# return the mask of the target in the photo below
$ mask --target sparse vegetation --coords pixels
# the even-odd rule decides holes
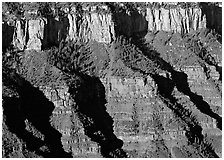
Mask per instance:
[[[90,49],[87,47],[89,46],[84,43],[80,42],[67,41],[69,42],[63,41],[62,41],[59,46],[59,48],[52,48],[50,51],[49,56],[49,60],[50,64],[51,64],[66,72],[71,73],[80,72],[85,70],[88,69],[88,64],[89,66],[91,62],[89,58],[89,57],[91,53]]]

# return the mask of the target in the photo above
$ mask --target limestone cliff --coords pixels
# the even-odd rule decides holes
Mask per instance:
[[[124,34],[128,36],[138,33],[152,31],[157,31],[161,30],[171,32],[184,34],[190,32],[191,30],[195,30],[199,29],[206,28],[206,17],[202,12],[201,8],[182,8],[179,6],[174,7],[176,8],[166,8],[162,7],[160,8],[156,8],[148,7],[139,11],[136,11],[127,13],[123,12],[121,13],[117,13],[117,17],[116,17],[118,24],[117,28],[118,32],[119,33]]]
[[[138,34],[143,34],[148,32],[161,30],[166,31],[177,32],[183,34],[190,32],[191,30],[195,30],[207,27],[207,23],[211,26],[213,26],[219,22],[210,22],[217,15],[213,8],[211,15],[210,11],[197,7],[182,8],[179,6],[169,8],[163,7],[158,8],[154,7],[141,7],[137,10],[131,11],[126,10],[124,11],[120,11],[119,7],[114,11],[105,5],[98,7],[101,11],[96,10],[96,7],[92,7],[82,8],[82,12],[78,11],[75,7],[62,11],[66,12],[63,16],[49,17],[46,18],[40,17],[32,19],[17,19],[12,27],[14,27],[14,31],[8,33],[13,35],[13,40],[6,43],[6,47],[13,43],[14,47],[20,50],[29,49],[36,49],[38,50],[59,44],[61,40],[73,40],[80,39],[86,42],[92,40],[102,43],[110,43],[114,40],[116,35],[121,35],[132,36]],[[7,27],[3,27],[3,33],[7,31]]]
[[[109,43],[115,38],[114,35],[114,23],[112,20],[112,15],[110,14],[102,14],[96,13],[92,12],[94,13],[85,13],[82,17],[78,17],[74,14],[70,14],[68,15],[69,21],[69,31],[68,38],[72,40],[80,38],[81,39],[84,41],[94,40],[101,43]],[[78,22],[77,18],[80,18],[80,23]]]
[[[114,27],[114,23],[112,19],[112,15],[107,13],[98,13],[94,11],[93,12],[80,14],[76,14],[73,12],[67,14],[66,16],[53,18],[46,18],[40,17],[35,19],[21,20],[15,20],[14,31],[9,33],[13,35],[13,40],[7,43],[8,46],[11,42],[14,47],[20,50],[24,50],[25,49],[29,50],[31,49],[40,50],[46,47],[57,45],[58,46],[61,40],[75,40],[80,39],[85,42],[92,40],[94,40],[100,43],[110,43],[115,37]],[[7,31],[7,27],[3,27],[3,32]]]
[[[172,31],[176,33],[177,32],[182,34],[187,33],[191,30],[195,30],[203,28],[206,28],[206,18],[204,14],[203,16],[201,9],[199,8],[186,8],[186,9],[179,7],[180,8],[175,8],[167,9],[163,8],[159,9],[155,9],[147,8],[146,15],[147,13],[146,18],[148,21],[148,30],[153,31],[161,30],[166,31]]]

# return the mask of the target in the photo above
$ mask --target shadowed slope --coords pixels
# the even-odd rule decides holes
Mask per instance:
[[[23,139],[26,143],[28,148],[33,151],[35,151],[41,155],[45,157],[72,157],[68,153],[64,152],[61,142],[61,134],[50,125],[50,117],[54,108],[53,103],[49,101],[39,89],[34,87],[27,81],[14,72],[9,75],[8,81],[11,81],[19,95],[19,99],[15,98],[3,97],[5,103],[3,106],[6,117],[6,124],[8,124],[10,131],[17,134],[19,138]],[[44,135],[44,141],[42,141],[31,135],[32,134],[25,130],[25,118],[39,131]],[[38,150],[43,144],[47,145],[49,149],[49,153],[43,153]]]

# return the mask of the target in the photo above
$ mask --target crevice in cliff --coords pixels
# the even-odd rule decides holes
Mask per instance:
[[[3,106],[4,110],[4,114],[6,115],[6,123],[9,127],[9,130],[16,134],[20,138],[26,143],[28,149],[37,153],[45,157],[71,157],[71,155],[63,150],[61,142],[61,133],[60,133],[50,125],[50,117],[54,108],[53,103],[48,100],[41,91],[33,86],[27,81],[16,73],[12,71],[12,73],[8,75],[3,75],[9,79],[7,83],[13,85],[18,93],[19,98],[7,97],[2,97],[5,102]],[[24,121],[26,119],[40,132],[44,135],[44,141],[38,138],[37,138],[25,129],[26,125]],[[47,145],[49,152],[44,152],[39,149],[43,145]]]
[[[29,28],[28,21],[26,21],[25,25],[26,25],[25,30],[26,34],[25,32],[25,44],[27,44],[29,40]],[[24,47],[24,49],[25,49],[25,48]]]
[[[83,20],[83,16],[82,18],[83,12],[81,4],[78,4],[76,8],[77,12],[76,10],[76,24],[75,22],[76,28],[77,29],[76,32],[77,36],[78,34],[79,33],[81,29],[81,25],[79,24],[82,24]]]

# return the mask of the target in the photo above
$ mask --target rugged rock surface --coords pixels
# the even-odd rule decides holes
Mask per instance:
[[[48,18],[39,17],[35,19],[21,20],[15,20],[14,31],[8,32],[9,34],[13,34],[13,40],[7,43],[8,46],[11,42],[14,47],[20,50],[24,50],[25,49],[30,50],[34,49],[35,50],[40,50],[46,47],[54,45],[58,46],[61,40],[76,40],[80,38],[86,42],[90,40],[94,40],[100,43],[110,43],[115,38],[114,25],[112,18],[112,14],[108,13],[97,13],[95,10],[88,13],[78,14],[73,10],[65,16],[61,17],[46,17]],[[7,22],[5,22],[5,27],[3,27],[3,32],[6,32],[9,27],[7,27]]]
[[[159,31],[159,30],[172,32],[184,34],[190,32],[190,30],[196,30],[204,28],[206,28],[206,16],[202,14],[202,12],[201,8],[182,8],[178,6],[174,8],[166,8],[162,7],[160,8],[146,7],[146,8],[139,11],[137,9],[135,12],[129,13],[118,13],[117,15],[118,27],[117,25],[118,31],[118,33],[124,34],[128,36],[138,33],[150,31]],[[122,26],[126,26],[127,27],[122,27]]]
[[[139,7],[133,11],[129,11],[127,7],[119,7],[114,11],[105,5],[101,5],[96,10],[96,7],[84,7],[82,13],[74,7],[66,8],[63,16],[59,15],[55,17],[49,16],[45,18],[41,17],[33,19],[24,19],[26,20],[18,19],[14,20],[14,31],[9,32],[9,34],[13,34],[13,40],[8,42],[7,45],[13,44],[17,48],[20,50],[29,49],[35,49],[39,50],[54,45],[59,45],[60,41],[66,39],[74,40],[80,38],[84,41],[94,40],[100,43],[110,43],[115,39],[115,35],[121,35],[132,36],[144,32],[161,30],[184,34],[189,32],[192,30],[205,29],[208,23],[208,27],[213,28],[217,26],[217,30],[221,32],[219,21],[213,19],[221,19],[220,9],[216,6],[211,6],[204,5],[201,7],[192,6],[185,8],[178,6],[175,7],[171,6],[162,6],[158,8],[150,6]],[[116,20],[116,27],[113,20],[113,12],[115,12],[114,17]],[[3,32],[7,31],[7,27],[3,27]],[[211,7],[211,11],[207,8]]]
[[[148,26],[148,30],[151,31],[163,30],[164,31],[171,31],[175,32],[182,33],[182,34],[187,33],[191,30],[195,30],[203,28],[207,27],[206,26],[206,22],[205,15],[202,15],[202,12],[200,8],[189,8],[185,9],[181,8],[176,8],[166,9],[162,8],[158,10],[158,9],[153,10],[149,8],[147,8],[147,18],[149,23]]]
[[[98,8],[93,4],[89,6],[85,3],[76,6],[63,3],[60,11],[53,7],[49,13],[45,8],[46,15],[38,16],[37,8],[26,11],[26,15],[34,14],[34,18],[19,18],[3,23],[3,86],[3,157],[154,157],[196,158],[203,157],[221,157],[222,127],[222,92],[221,88],[222,82],[221,74],[222,66],[222,49],[219,35],[220,31],[219,27],[212,31],[206,27],[213,28],[219,21],[208,22],[207,16],[214,16],[215,9],[210,14],[205,8],[212,7],[212,4],[199,6],[193,5],[186,7],[180,5],[168,3],[163,4],[132,6],[134,3],[114,3],[100,4]]]

